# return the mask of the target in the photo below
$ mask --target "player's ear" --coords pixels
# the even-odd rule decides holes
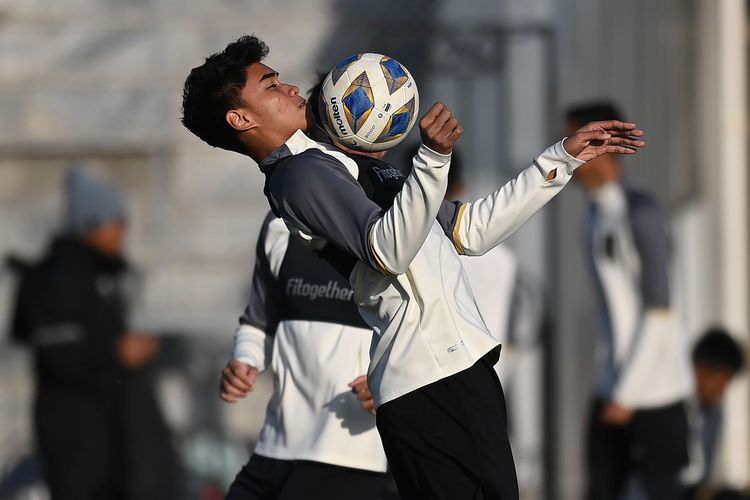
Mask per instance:
[[[258,126],[258,125],[247,112],[241,110],[235,109],[227,111],[225,118],[228,124],[234,129],[240,132],[243,132],[249,130]]]

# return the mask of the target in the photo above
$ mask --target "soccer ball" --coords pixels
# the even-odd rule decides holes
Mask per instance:
[[[318,105],[319,113],[324,127],[331,138],[354,150],[369,152],[386,150],[399,144],[406,136],[416,121],[419,105],[417,86],[408,70],[396,60],[380,54],[364,53],[348,57],[334,67],[323,82]]]

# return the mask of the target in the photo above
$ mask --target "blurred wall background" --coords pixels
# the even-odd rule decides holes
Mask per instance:
[[[61,175],[70,164],[87,164],[125,188],[130,206],[129,254],[142,271],[144,284],[135,316],[138,326],[160,335],[181,339],[188,346],[164,385],[165,403],[175,425],[188,435],[205,430],[234,445],[190,460],[231,477],[260,425],[265,404],[262,394],[235,407],[220,405],[215,393],[219,370],[227,358],[237,317],[243,308],[253,262],[255,237],[267,207],[261,192],[262,178],[250,159],[207,147],[179,124],[182,83],[190,68],[243,33],[257,33],[272,47],[268,63],[305,92],[320,72],[354,51],[389,53],[411,68],[419,84],[424,111],[437,98],[451,105],[466,124],[461,146],[472,196],[484,194],[529,164],[534,155],[562,135],[561,111],[566,105],[594,98],[612,98],[648,132],[649,147],[626,165],[632,182],[650,187],[670,210],[675,248],[675,281],[687,336],[718,320],[748,339],[747,205],[746,102],[747,8],[745,0],[636,0],[629,2],[589,0],[420,0],[406,3],[390,0],[364,5],[343,0],[183,0],[65,0],[0,0],[0,252],[39,256],[50,233],[60,226]],[[582,486],[583,430],[589,395],[593,338],[593,299],[581,252],[583,196],[573,185],[508,241],[526,271],[545,285],[551,317],[545,345],[526,361],[521,412],[532,423],[515,444],[524,498],[578,499]],[[0,470],[13,450],[31,446],[28,416],[31,386],[25,352],[4,342],[0,346]],[[730,399],[730,426],[734,439],[724,450],[724,471],[735,483],[749,485],[748,386],[739,380]],[[0,274],[0,324],[7,325],[13,284],[9,274]]]

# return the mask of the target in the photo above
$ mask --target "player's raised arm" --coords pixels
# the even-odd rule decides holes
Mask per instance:
[[[405,272],[423,244],[440,208],[447,184],[447,174],[453,145],[461,134],[461,129],[450,110],[441,104],[435,104],[420,123],[424,143],[414,158],[414,168],[388,210],[384,210],[368,198],[360,186],[342,162],[347,161],[342,153],[319,152],[304,158],[295,157],[275,171],[268,185],[270,196],[283,218],[307,234],[319,236],[366,264],[388,275],[397,275]]]
[[[498,190],[486,197],[470,203],[458,204],[449,233],[459,253],[470,255],[481,255],[500,243],[527,221],[565,186],[578,166],[606,153],[632,154],[646,143],[640,139],[644,133],[633,124],[613,120],[589,123],[571,136],[550,147],[534,160],[533,164]]]
[[[391,274],[400,274],[404,273],[424,242],[440,208],[447,185],[447,175],[453,146],[464,131],[450,109],[437,102],[419,122],[422,144],[413,160],[413,168],[401,191],[394,200],[393,206],[378,220],[374,223],[369,233],[369,239],[372,251],[384,271]]]

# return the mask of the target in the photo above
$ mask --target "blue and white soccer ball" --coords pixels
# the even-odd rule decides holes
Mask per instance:
[[[319,111],[324,127],[331,138],[352,149],[365,152],[386,150],[395,146],[404,139],[415,123],[419,106],[419,98],[416,83],[407,69],[394,59],[380,54],[366,53],[350,56],[334,67],[323,82],[320,94]]]

